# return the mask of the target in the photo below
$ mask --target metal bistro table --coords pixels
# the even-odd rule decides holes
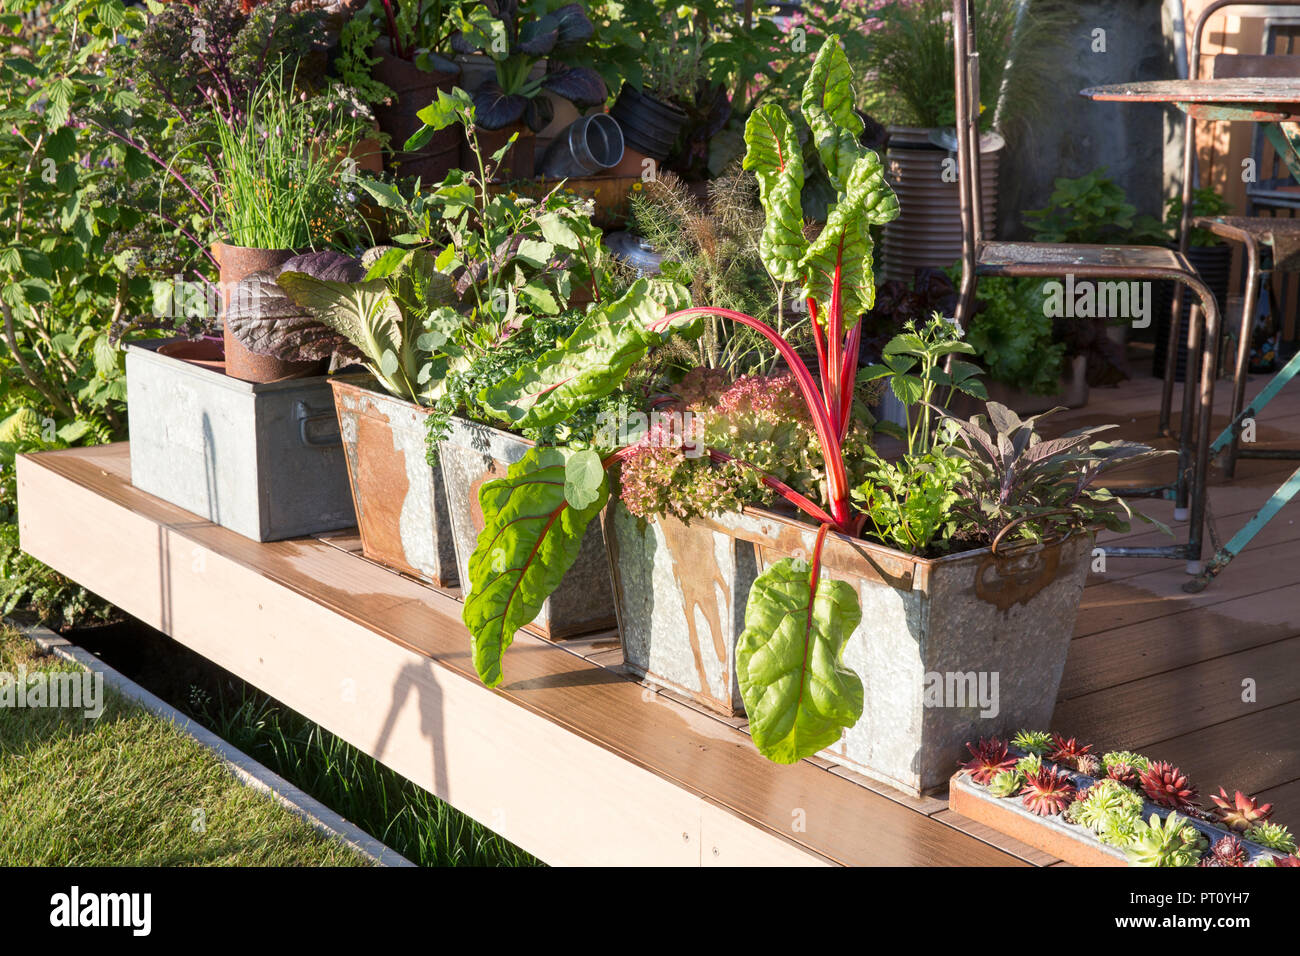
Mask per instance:
[[[1246,121],[1264,124],[1264,133],[1293,176],[1300,183],[1300,77],[1266,78],[1220,78],[1134,82],[1085,89],[1081,95],[1096,101],[1172,104],[1195,119],[1223,122]],[[1300,490],[1300,467],[1287,480],[1270,498],[1263,508],[1211,558],[1195,579],[1183,587],[1189,592],[1201,591]],[[1300,371],[1299,351],[1210,446],[1210,454],[1218,456],[1230,445],[1234,432],[1239,432],[1246,420],[1254,418]],[[1212,407],[1217,364],[1218,328],[1201,328],[1203,348],[1202,372],[1200,386],[1203,415]],[[1201,482],[1191,492],[1203,501],[1208,491]],[[1196,328],[1189,334],[1189,342],[1197,341]],[[1208,424],[1198,432],[1208,438]],[[1276,457],[1296,457],[1281,452]]]

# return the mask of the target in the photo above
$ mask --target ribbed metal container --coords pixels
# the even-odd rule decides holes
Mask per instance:
[[[987,549],[936,559],[920,558],[861,540],[831,533],[823,551],[822,574],[854,585],[862,606],[862,622],[846,643],[843,662],[863,680],[866,702],[861,720],[821,756],[916,795],[944,785],[970,739],[1050,724],[1088,566],[1091,536],[1080,535],[1052,545],[1011,547],[996,557]],[[626,667],[727,715],[743,712],[735,672],[735,652],[752,583],[765,568],[785,557],[807,558],[814,552],[816,527],[759,509],[684,524],[672,518],[641,524],[616,502],[606,511],[606,534]],[[936,676],[945,685],[951,675],[969,675],[989,686],[997,674],[997,713],[985,715],[975,701],[926,702]]]
[[[197,364],[157,352],[167,339],[129,345],[126,358],[132,482],[136,487],[256,541],[271,541],[346,528],[356,522],[328,379],[316,377],[261,384],[244,381],[224,374],[219,363]]]
[[[462,587],[465,595],[472,589],[467,566],[485,524],[479,501],[479,490],[485,481],[504,476],[509,466],[521,460],[533,444],[519,436],[465,419],[453,418],[448,439],[441,443],[439,457],[443,471]],[[600,520],[589,524],[577,558],[559,587],[546,599],[536,619],[524,629],[548,639],[561,639],[614,628],[616,622],[605,547]]]
[[[331,382],[364,556],[387,566],[443,587],[455,587],[458,580],[451,526],[441,466],[430,465],[426,452],[426,426],[429,410],[380,391],[368,376],[348,376]]]
[[[959,189],[955,176],[955,155],[930,143],[930,130],[894,127],[890,131],[890,140],[885,159],[886,175],[899,200],[900,216],[885,226],[878,277],[881,281],[896,279],[911,283],[918,268],[948,268],[960,259],[962,234]],[[983,152],[981,156],[981,181],[982,215],[986,237],[995,236],[997,205],[997,177],[1001,149]],[[945,181],[945,160],[952,161],[952,181]]]

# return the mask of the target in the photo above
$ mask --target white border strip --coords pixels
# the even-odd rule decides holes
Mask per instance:
[[[201,725],[195,722],[146,689],[107,665],[99,658],[48,629],[38,625],[25,625],[6,618],[5,622],[43,649],[88,670],[103,674],[105,684],[151,713],[171,723],[179,730],[213,752],[241,783],[268,795],[278,803],[328,837],[342,842],[377,865],[388,867],[412,867],[416,865],[283,778]]]

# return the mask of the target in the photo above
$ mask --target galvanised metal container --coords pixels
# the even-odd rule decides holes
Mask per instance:
[[[429,410],[381,391],[367,375],[336,377],[331,382],[364,556],[442,587],[455,587],[458,582],[454,543],[441,466],[429,464],[426,451],[426,426]]]
[[[519,461],[533,445],[530,441],[507,432],[461,418],[453,418],[448,438],[441,443],[439,458],[443,469],[462,587],[466,595],[470,590],[468,563],[485,523],[479,503],[479,488],[488,480],[504,476],[508,467]],[[600,520],[594,520],[589,524],[577,558],[558,588],[544,601],[538,616],[524,629],[548,639],[562,639],[614,628],[616,621],[605,544]]]
[[[158,353],[159,348],[181,340],[158,340],[129,344],[126,358],[132,482],[136,487],[254,540],[272,541],[349,527],[356,522],[327,378],[314,377],[259,384],[224,375],[219,363],[202,365]]]
[[[822,554],[822,574],[854,584],[862,606],[863,619],[846,644],[843,662],[863,679],[865,705],[861,720],[821,756],[915,795],[944,785],[964,752],[964,744],[979,737],[1049,726],[1089,563],[1092,536],[1081,534],[1051,545],[1014,545],[995,556],[988,548],[936,559],[921,558],[862,540],[829,533]],[[735,646],[744,626],[744,609],[755,577],[780,558],[812,556],[817,528],[804,522],[759,509],[684,524],[672,518],[642,524],[616,502],[606,509],[606,534],[626,667],[726,714],[744,713],[735,674]]]

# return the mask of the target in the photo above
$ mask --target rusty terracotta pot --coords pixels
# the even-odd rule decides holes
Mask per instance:
[[[293,250],[265,250],[219,243],[213,244],[212,253],[219,265],[222,306],[222,323],[225,352],[225,371],[227,375],[249,382],[266,383],[288,379],[323,374],[327,367],[327,361],[302,362],[287,362],[274,357],[253,352],[240,343],[224,325],[225,302],[240,281],[255,272],[275,269],[298,253]]]
[[[379,391],[367,375],[330,378],[364,557],[442,587],[455,587],[458,581],[454,547],[441,466],[430,465],[426,456],[425,431],[430,410]]]
[[[917,557],[875,543],[831,533],[822,554],[822,575],[853,584],[862,606],[862,621],[846,643],[843,660],[864,682],[865,706],[861,720],[821,756],[915,795],[944,785],[968,740],[1050,723],[1089,563],[1091,536],[1079,535],[1049,545],[1004,547],[997,557],[988,548],[932,559]],[[750,589],[758,575],[781,558],[810,558],[818,529],[802,521],[757,508],[685,524],[672,518],[641,523],[616,501],[606,509],[605,525],[619,626],[627,669],[729,715],[744,713],[734,665]],[[997,674],[998,712],[978,706],[927,706],[927,682],[934,676],[961,673],[990,682]]]
[[[521,459],[534,445],[520,436],[454,416],[447,439],[441,443],[439,456],[446,484],[448,505],[454,534],[461,581],[465,594],[469,592],[468,562],[485,523],[479,504],[479,490],[485,481],[504,476],[508,467]],[[552,641],[614,628],[616,622],[607,558],[600,521],[590,522],[577,558],[558,587],[544,602],[536,619],[524,629]]]
[[[374,78],[394,91],[394,103],[377,105],[375,111],[381,130],[390,137],[390,153],[385,166],[396,175],[411,178],[419,177],[424,184],[441,182],[449,171],[457,167],[463,136],[459,126],[452,126],[434,133],[430,141],[418,150],[407,152],[402,149],[407,140],[425,125],[417,114],[437,99],[439,90],[449,93],[457,84],[459,68],[454,72],[426,72],[410,61],[391,54],[387,37],[380,37],[372,53],[380,62],[373,67]]]
[[[506,145],[511,135],[518,133],[518,138],[504,156],[496,168],[493,182],[498,183],[532,179],[534,175],[536,135],[523,123],[498,130],[476,129],[476,134],[485,164],[489,164],[491,155]],[[477,169],[476,161],[469,146],[466,142],[461,149],[461,164],[464,169]]]

